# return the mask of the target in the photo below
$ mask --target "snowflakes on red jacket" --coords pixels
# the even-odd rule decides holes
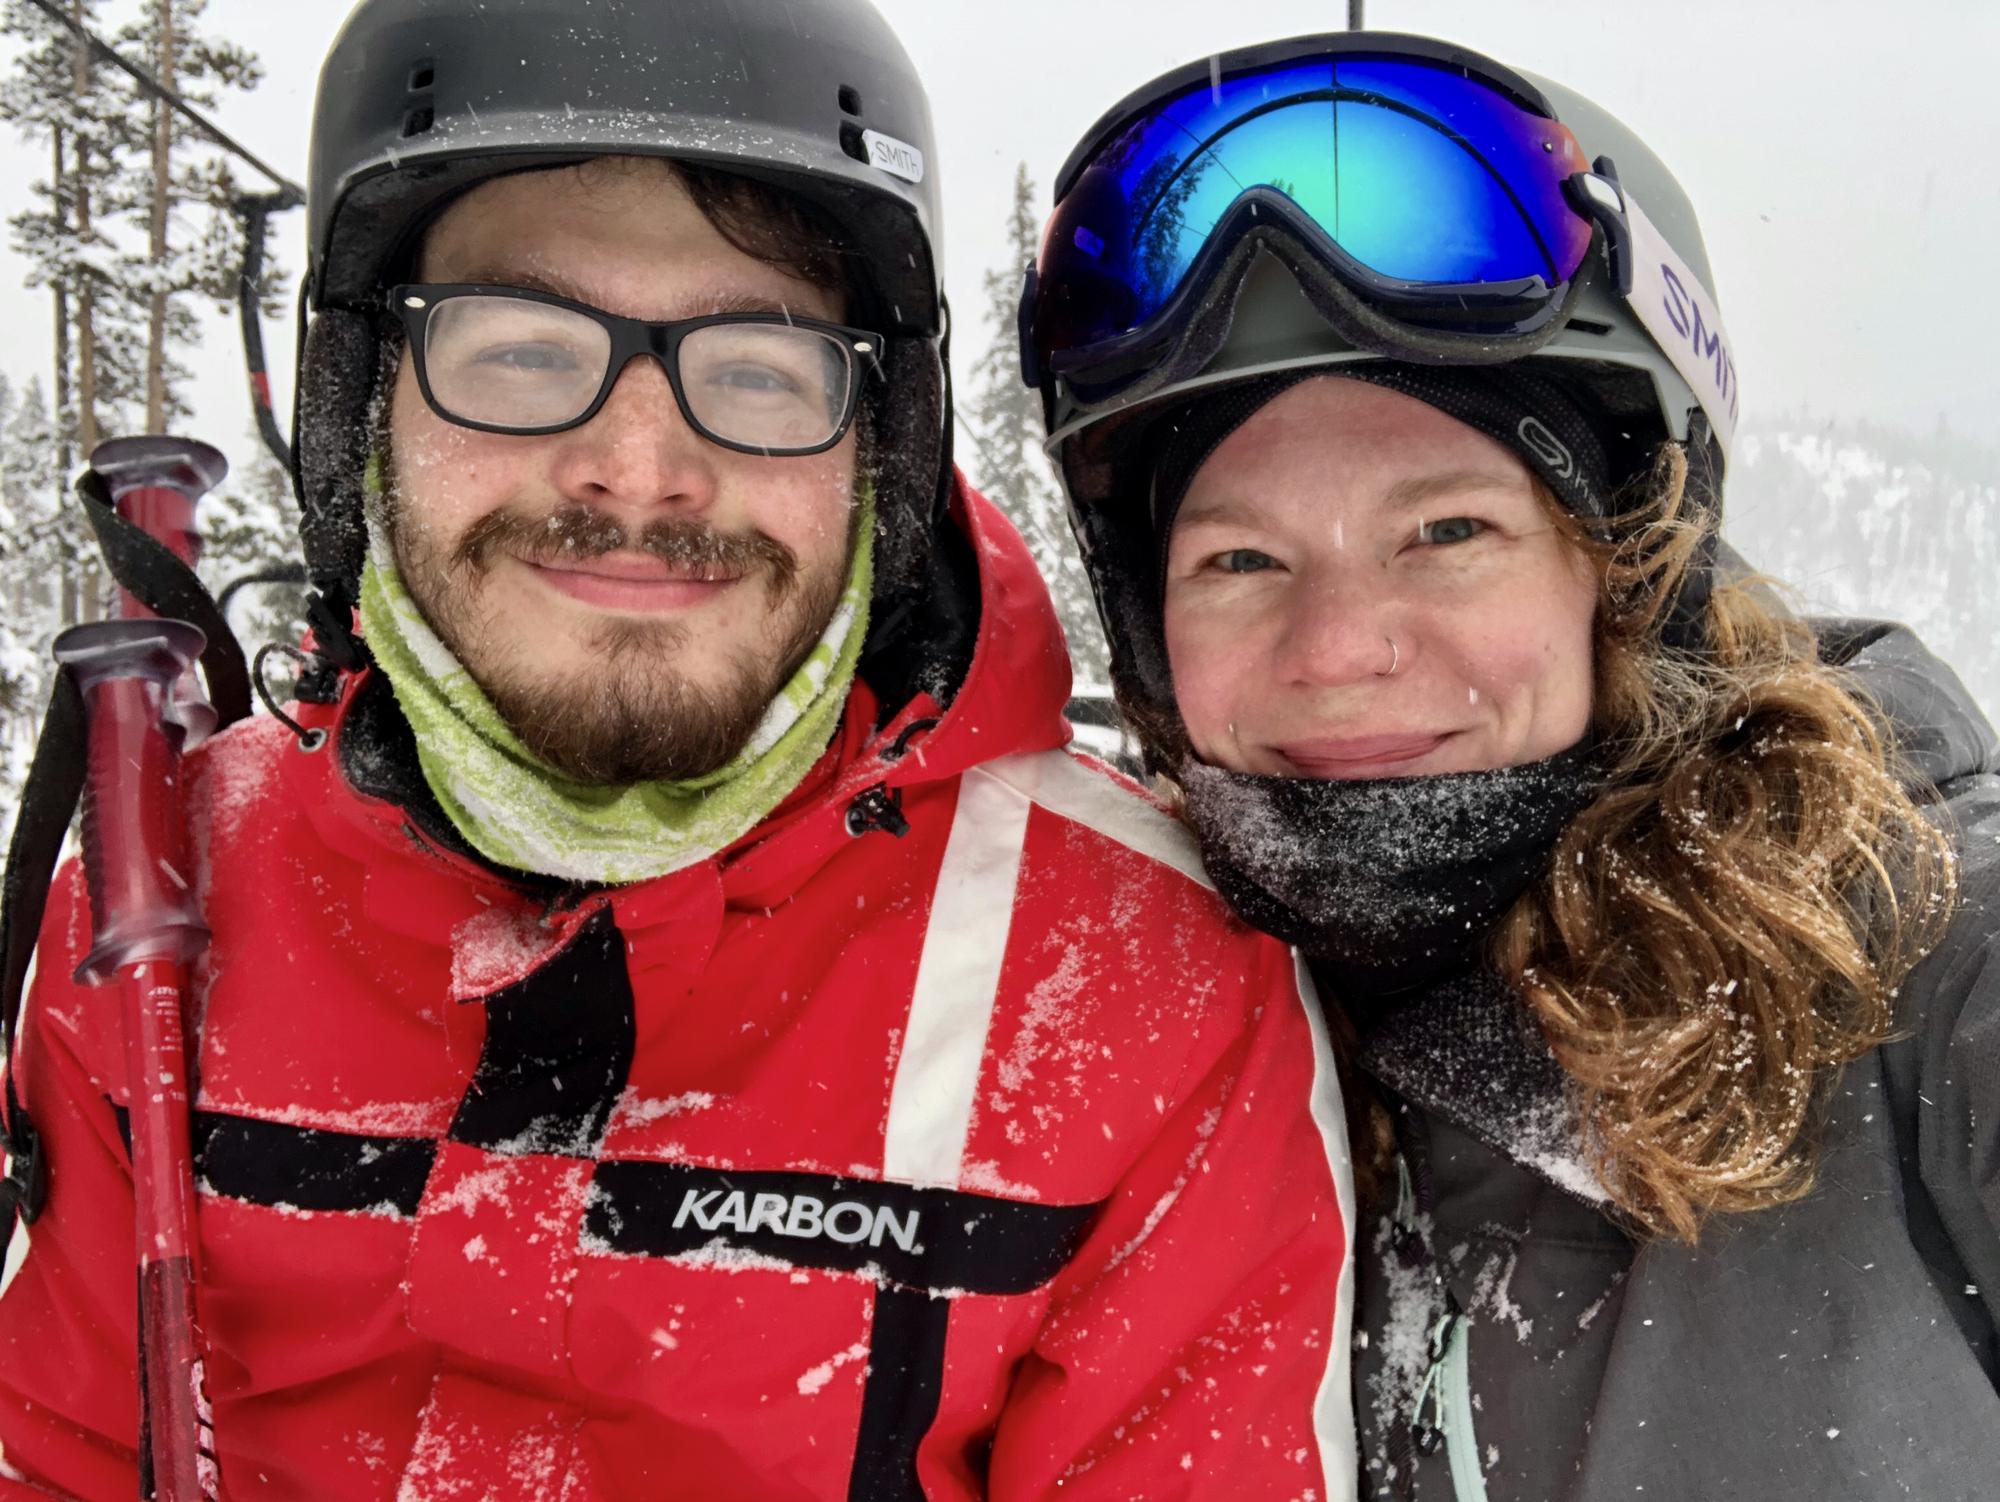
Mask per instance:
[[[401,807],[355,787],[354,691],[315,720],[336,732],[328,750],[307,755],[270,719],[243,723],[204,747],[189,769],[211,946],[197,995],[200,1303],[224,1492],[230,1499],[1271,1497],[1340,1501],[1351,1495],[1345,1145],[1326,1043],[1286,950],[1228,916],[1175,821],[1104,770],[1061,749],[1067,673],[1048,602],[1017,537],[967,491],[957,508],[981,555],[982,629],[972,669],[946,712],[922,698],[879,732],[864,690],[809,785],[732,852],[655,881],[548,902],[424,836]],[[129,1101],[113,1003],[68,978],[88,944],[89,908],[72,868],[52,895],[18,1080],[52,1164],[50,1201],[0,1307],[0,1424],[10,1496],[131,1497],[136,1437],[131,1189],[122,1118]],[[850,831],[848,809],[872,788],[897,796],[908,832]]]

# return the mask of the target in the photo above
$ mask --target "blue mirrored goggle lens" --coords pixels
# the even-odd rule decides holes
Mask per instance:
[[[1531,113],[1484,83],[1423,63],[1374,58],[1338,60],[1321,57],[1199,86],[1129,123],[1097,152],[1058,207],[1043,244],[1035,337],[1041,356],[1091,345],[1142,326],[1170,302],[1214,232],[1248,189],[1280,191],[1361,270],[1390,283],[1457,287],[1538,279],[1553,289],[1576,274],[1591,241],[1591,225],[1566,200],[1562,184],[1589,164],[1567,128]]]

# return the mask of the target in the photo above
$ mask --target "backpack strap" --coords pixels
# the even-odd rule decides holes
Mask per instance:
[[[0,889],[0,1047],[5,1050],[4,1122],[0,1122],[0,1138],[9,1158],[0,1188],[0,1234],[10,1234],[16,1217],[31,1225],[40,1213],[46,1194],[47,1166],[36,1129],[18,1099],[15,1050],[21,1004],[53,876],[83,787],[86,762],[86,729],[82,696],[72,675],[66,669],[57,675],[20,802]]]

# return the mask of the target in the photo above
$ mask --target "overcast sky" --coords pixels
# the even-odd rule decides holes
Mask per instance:
[[[2000,448],[2000,97],[1992,73],[2000,52],[2000,4],[1992,0],[1790,0],[1680,0],[1650,5],[1614,0],[1368,0],[1370,26],[1445,36],[1591,95],[1645,137],[1680,178],[1700,213],[1737,359],[1748,420],[1804,410],[1815,416],[1866,417],[1929,432],[1939,423]],[[1218,49],[1344,25],[1342,0],[1005,0],[878,0],[930,83],[947,215],[947,284],[959,319],[958,364],[963,371],[985,337],[979,276],[1002,258],[1001,224],[1016,163],[1026,161],[1041,193],[1083,129],[1125,92],[1168,68]],[[342,0],[211,0],[207,24],[259,53],[269,76],[256,94],[224,103],[220,121],[282,170],[303,181],[312,93],[320,59],[347,9]],[[234,329],[216,318],[197,357],[196,432],[234,451],[245,443],[249,417]],[[0,369],[20,381],[47,364],[49,296],[22,290],[22,264],[0,251]],[[0,158],[0,210],[18,212],[42,161],[10,137]],[[303,214],[280,220],[277,243],[293,271],[303,262]],[[270,336],[284,411],[289,407],[291,329]]]

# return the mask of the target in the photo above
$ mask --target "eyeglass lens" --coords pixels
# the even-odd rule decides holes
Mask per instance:
[[[446,298],[433,306],[425,337],[426,372],[434,401],[453,417],[494,427],[533,430],[571,423],[590,408],[603,386],[612,347],[609,329],[574,309],[520,299],[471,294]],[[698,428],[726,442],[774,450],[812,449],[831,441],[847,408],[852,366],[840,341],[823,331],[778,323],[718,323],[692,329],[678,347],[679,380],[688,409]]]

